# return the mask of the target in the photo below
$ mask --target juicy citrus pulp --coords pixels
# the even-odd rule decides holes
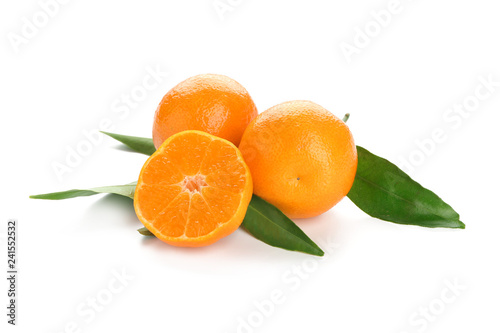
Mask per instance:
[[[250,172],[237,147],[228,141],[203,132],[190,130],[178,133],[168,138],[146,162],[141,171],[136,188],[134,199],[134,207],[138,217],[147,229],[160,239],[172,245],[193,247],[208,245],[228,235],[237,229],[242,222],[252,195],[253,186]]]

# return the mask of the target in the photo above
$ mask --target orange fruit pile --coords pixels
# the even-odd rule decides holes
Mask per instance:
[[[157,151],[147,160],[141,171],[135,192],[134,205],[137,215],[146,228],[163,241],[176,246],[202,246],[210,244],[235,231],[242,222],[253,193],[274,205],[290,218],[306,218],[322,214],[331,208],[347,195],[353,183],[357,166],[357,154],[352,134],[344,122],[322,107],[310,101],[292,101],[277,105],[258,115],[254,102],[244,87],[232,79],[222,75],[206,74],[187,79],[170,90],[163,98],[154,116],[153,139]]]
[[[134,197],[134,208],[139,219],[156,237],[171,245],[194,247],[208,245],[235,231],[242,222],[252,195],[252,180],[250,172],[236,146],[228,141],[200,131],[184,131],[168,138],[146,162],[141,170]]]

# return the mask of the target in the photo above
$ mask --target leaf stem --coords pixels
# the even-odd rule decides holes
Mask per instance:
[[[342,122],[347,122],[350,116],[350,113],[346,113],[342,120],[344,121]]]

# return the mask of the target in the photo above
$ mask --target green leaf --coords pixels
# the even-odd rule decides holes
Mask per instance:
[[[324,253],[292,220],[287,217],[276,207],[257,196],[253,195],[242,225],[246,230],[256,238],[272,246],[294,251],[298,251],[323,257]]]
[[[107,135],[121,142],[130,148],[140,153],[148,155],[152,155],[156,150],[152,139],[140,137],[123,135],[101,131],[102,133]]]
[[[73,198],[83,196],[89,196],[104,193],[115,194],[128,197],[133,199],[134,195],[135,187],[137,182],[133,182],[125,185],[109,186],[99,187],[87,189],[75,189],[66,191],[35,195],[30,196],[30,198],[35,199],[58,200]]]
[[[154,236],[154,234],[149,231],[146,227],[144,227],[137,230],[140,234],[141,234],[145,236]]]
[[[377,156],[357,145],[358,159],[358,167],[354,183],[348,195],[349,199],[362,210],[370,216],[395,223],[420,226],[424,227],[465,228],[465,224],[459,220],[459,214],[434,193],[418,184],[399,168],[387,160]]]

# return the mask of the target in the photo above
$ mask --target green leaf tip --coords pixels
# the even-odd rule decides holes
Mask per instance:
[[[154,234],[149,231],[146,227],[142,227],[144,228],[141,228],[137,230],[141,235],[146,236],[154,236]]]
[[[459,215],[456,211],[433,192],[425,188],[411,178],[399,168],[387,160],[375,155],[364,148],[357,146],[358,158],[358,167],[353,186],[347,196],[353,203],[370,216],[383,220],[395,223],[433,228],[465,228],[465,224],[459,220]]]
[[[253,195],[242,224],[241,226],[256,238],[271,246],[282,248],[287,250],[296,251],[318,256],[324,256],[324,251],[317,245],[290,219],[285,215],[276,207],[256,195]]]

